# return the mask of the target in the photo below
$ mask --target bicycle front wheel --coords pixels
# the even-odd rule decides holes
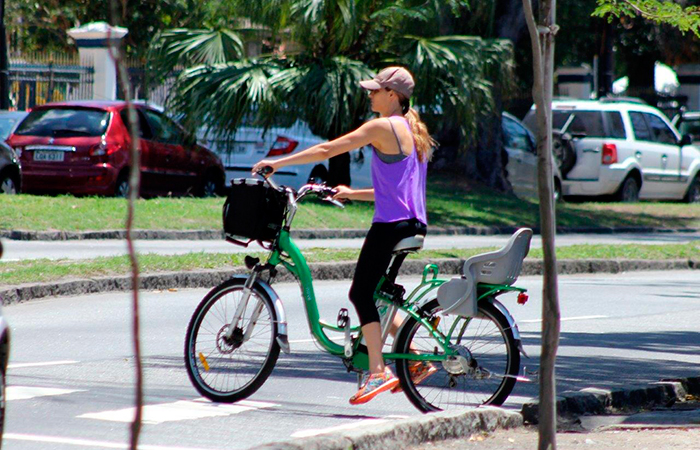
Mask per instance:
[[[423,364],[400,358],[396,363],[397,375],[409,400],[421,411],[427,412],[485,405],[501,405],[512,391],[520,368],[520,357],[517,343],[507,320],[500,311],[488,302],[480,301],[477,316],[469,318],[451,315],[441,316],[439,304],[435,300],[428,303],[423,309],[430,321],[449,341],[456,354],[443,361],[435,361]],[[443,355],[444,353],[428,329],[412,318],[408,318],[397,337],[395,349],[396,353],[415,353],[423,355]]]
[[[265,292],[254,287],[246,305],[233,331],[229,333],[230,328],[244,296],[244,280],[230,280],[215,288],[207,294],[197,307],[188,326],[185,344],[185,363],[190,380],[199,393],[214,401],[221,402],[233,402],[247,398],[260,388],[270,374],[278,358],[280,349],[277,339],[276,316],[273,304]]]

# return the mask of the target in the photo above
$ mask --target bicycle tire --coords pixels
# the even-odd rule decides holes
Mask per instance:
[[[415,384],[408,368],[412,363],[404,358],[396,361],[397,376],[404,392],[413,405],[423,412],[428,412],[486,405],[501,405],[512,392],[520,367],[520,356],[518,346],[508,322],[504,315],[488,301],[483,300],[479,303],[478,314],[458,333],[462,337],[453,336],[450,341],[454,345],[460,345],[467,349],[475,362],[469,367],[478,368],[479,372],[456,374],[452,365],[452,375],[446,368],[448,363],[440,361],[430,363],[438,371]],[[410,316],[397,335],[394,353],[408,353],[412,347],[422,353],[439,354],[439,347],[426,328]],[[435,318],[440,317],[439,330],[445,335],[455,321],[466,319],[458,316],[437,316],[441,309],[435,299],[427,304],[422,310],[426,317]],[[500,356],[495,352],[502,350],[505,354]],[[425,335],[420,340],[416,336],[420,333]]]
[[[279,356],[280,349],[277,339],[277,319],[273,303],[263,290],[253,287],[246,309],[242,317],[244,327],[237,327],[240,331],[234,338],[234,342],[227,342],[223,336],[242,296],[245,280],[233,279],[225,282],[211,290],[203,299],[195,310],[188,326],[185,342],[185,364],[190,381],[200,394],[213,401],[230,403],[247,398],[259,389],[270,375]],[[253,310],[259,301],[264,305],[249,340],[241,341],[245,324],[249,323]],[[261,337],[257,346],[262,349],[251,348],[253,338]],[[236,376],[245,377],[242,382],[237,382]]]

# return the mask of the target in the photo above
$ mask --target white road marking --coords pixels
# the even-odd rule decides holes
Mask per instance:
[[[100,441],[62,437],[9,433],[4,433],[3,438],[6,440],[13,440],[37,442],[70,445],[94,448],[125,449],[131,448],[129,444],[123,443]],[[154,445],[149,445],[139,444],[139,450],[212,450],[210,449],[202,449],[191,447],[178,447]]]
[[[40,367],[56,365],[75,364],[79,361],[67,360],[62,361],[41,362],[35,363],[25,363],[9,364],[7,369],[15,369],[31,367]]]
[[[568,321],[587,320],[596,319],[600,319],[609,318],[609,316],[599,315],[592,315],[590,316],[582,316],[566,318],[561,318],[560,320],[561,322]],[[541,323],[543,319],[535,319],[531,320],[521,320],[517,323]]]
[[[392,419],[366,419],[338,426],[321,429],[311,429],[298,431],[292,434],[291,437],[298,438],[310,437],[334,432],[347,430],[364,427],[365,426],[371,426],[387,422],[388,422]]]
[[[16,386],[8,386],[6,389],[6,398],[8,401],[32,399],[38,397],[53,396],[64,395],[76,392],[83,392],[83,390],[75,390],[51,388]]]
[[[155,424],[172,421],[191,420],[209,417],[226,416],[248,411],[279,406],[278,404],[245,400],[232,404],[216,404],[202,398],[194,401],[179,401],[171,403],[144,406],[142,412],[142,423]],[[77,417],[84,418],[118,422],[132,422],[135,415],[135,408],[126,408],[124,409],[84,414]]]

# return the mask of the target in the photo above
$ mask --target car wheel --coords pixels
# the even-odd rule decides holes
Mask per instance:
[[[322,184],[327,182],[328,178],[328,172],[325,166],[319,166],[314,167],[309,177],[308,183],[317,184]]]
[[[0,194],[16,194],[18,193],[16,181],[12,177],[8,175],[4,175],[0,180]]]
[[[562,187],[560,182],[558,181],[560,180],[555,179],[554,182],[554,191],[553,193],[554,197],[554,201],[555,203],[564,201],[563,200],[562,191]]]
[[[125,176],[120,176],[117,181],[115,188],[115,197],[122,198],[128,198],[129,194],[129,179]]]
[[[218,196],[221,191],[221,184],[215,176],[209,175],[205,180],[202,186],[202,196],[206,198],[214,197]]]
[[[688,203],[700,203],[700,175],[696,175],[696,176],[691,183],[684,199]]]
[[[618,191],[617,196],[617,200],[621,202],[632,203],[639,201],[639,192],[640,188],[638,183],[636,179],[632,176],[628,176],[623,182]]]
[[[204,185],[202,188],[202,197],[216,197],[219,193],[219,183],[212,178],[208,178],[204,181]]]
[[[559,168],[561,175],[564,176],[573,168],[576,162],[576,150],[571,137],[568,133],[562,133],[558,130],[553,130],[552,137],[553,154]]]

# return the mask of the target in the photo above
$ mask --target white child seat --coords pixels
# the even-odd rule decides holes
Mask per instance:
[[[437,297],[444,314],[451,314],[472,317],[477,314],[477,283],[512,285],[517,279],[521,271],[523,261],[529,251],[533,231],[528,228],[521,228],[514,233],[502,249],[492,252],[476,255],[466,260],[463,266],[461,277],[453,279],[439,287]]]

